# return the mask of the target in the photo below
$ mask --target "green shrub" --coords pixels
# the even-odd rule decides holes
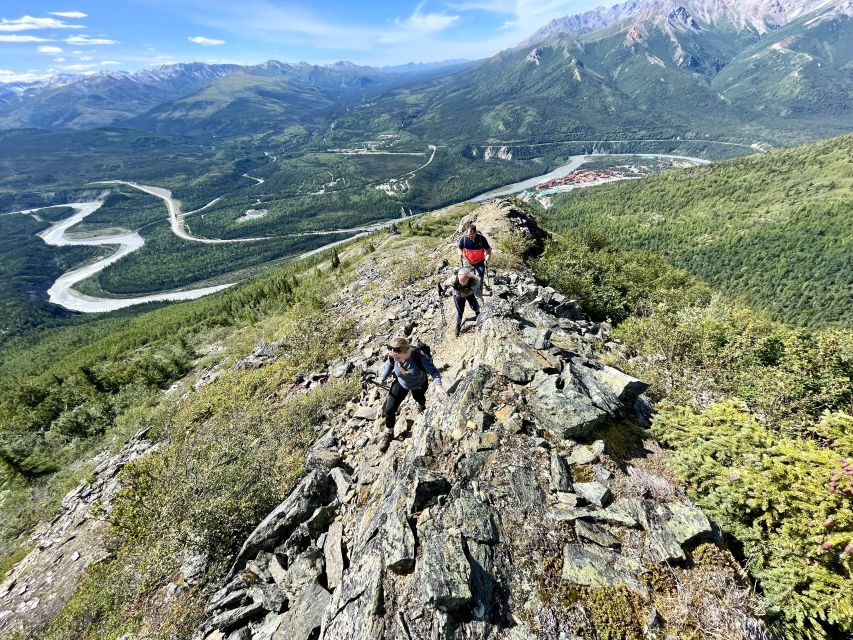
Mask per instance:
[[[674,269],[658,256],[640,251],[620,251],[606,244],[604,239],[597,234],[589,231],[572,236],[559,236],[547,246],[543,254],[533,265],[537,275],[560,292],[579,301],[584,311],[597,320],[609,319],[617,323],[635,314],[645,315],[658,305],[678,307],[706,300],[710,297],[710,289],[685,271]]]
[[[653,433],[674,447],[673,465],[689,486],[691,497],[743,545],[750,572],[760,581],[769,613],[786,638],[830,639],[833,630],[853,633],[853,601],[848,593],[853,573],[853,476],[844,472],[847,460],[831,449],[809,440],[788,438],[768,431],[743,405],[726,400],[699,412],[683,407],[666,406],[654,421]],[[843,413],[826,414],[815,427],[815,431],[850,433],[853,428],[853,418]]]

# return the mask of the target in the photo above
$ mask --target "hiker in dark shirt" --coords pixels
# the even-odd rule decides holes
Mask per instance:
[[[475,224],[469,223],[466,228],[464,233],[460,238],[458,242],[458,249],[461,263],[463,267],[472,268],[479,278],[476,288],[476,296],[482,298],[481,284],[485,277],[486,269],[492,253],[490,245],[484,236],[477,231]]]
[[[480,284],[480,279],[470,268],[461,268],[455,275],[444,282],[444,290],[451,292],[456,310],[456,319],[455,336],[459,337],[466,302],[471,306],[476,318],[479,314],[480,308],[475,294],[477,288]]]
[[[420,411],[425,409],[426,400],[425,396],[429,380],[428,376],[432,378],[437,392],[443,397],[447,397],[447,393],[441,383],[440,374],[427,353],[414,347],[407,338],[399,337],[391,340],[387,346],[389,354],[385,369],[378,382],[383,383],[393,372],[396,378],[391,387],[384,406],[385,430],[379,441],[379,450],[385,452],[394,436],[393,434],[397,410],[410,391]]]

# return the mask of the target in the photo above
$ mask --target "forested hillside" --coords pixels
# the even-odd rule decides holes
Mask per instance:
[[[620,245],[645,249],[663,255],[675,265],[688,269],[733,296],[742,296],[754,306],[770,310],[776,317],[803,326],[849,326],[853,319],[851,299],[853,236],[853,134],[764,154],[731,160],[684,171],[672,171],[646,179],[581,190],[554,197],[553,206],[541,213],[547,226],[559,231],[593,227]]]

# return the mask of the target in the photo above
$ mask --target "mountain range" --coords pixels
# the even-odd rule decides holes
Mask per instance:
[[[270,61],[256,66],[190,64],[168,65],[135,73],[111,72],[82,77],[58,77],[36,85],[0,85],[0,128],[82,129],[114,125],[190,135],[242,133],[274,124],[284,127],[305,122],[321,131],[335,122],[341,131],[354,127],[364,135],[405,130],[430,139],[488,140],[551,139],[561,136],[600,137],[630,131],[663,137],[698,132],[711,135],[725,131],[740,138],[772,137],[780,132],[798,139],[848,131],[853,120],[849,106],[853,95],[853,2],[849,0],[630,0],[620,4],[554,20],[517,46],[480,62],[374,68],[341,62],[326,66]]]

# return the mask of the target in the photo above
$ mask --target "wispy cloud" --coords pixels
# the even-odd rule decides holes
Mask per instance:
[[[63,63],[61,62],[66,62],[66,58],[64,57],[57,57],[52,59],[54,60],[52,61]]]
[[[103,66],[114,66],[119,65],[122,63],[118,61],[108,60],[104,60],[99,63]]]
[[[68,71],[81,72],[91,70],[98,66],[94,64],[72,64],[62,67],[64,71]]]
[[[25,72],[17,72],[9,70],[0,69],[0,83],[25,82],[32,82],[48,78],[50,74],[44,74],[31,71]]]
[[[65,39],[64,42],[72,45],[79,46],[110,45],[118,44],[118,41],[105,38],[92,38],[82,35],[76,35]]]
[[[433,33],[443,31],[450,27],[460,19],[460,15],[452,15],[440,12],[423,12],[423,2],[417,6],[412,14],[407,19],[397,19],[395,22],[398,26],[406,30],[411,30],[423,33]]]
[[[213,39],[200,36],[196,36],[194,37],[189,37],[187,38],[190,42],[204,46],[217,46],[225,44],[224,40],[217,39]]]
[[[0,42],[26,43],[43,42],[50,42],[54,40],[45,38],[28,35],[0,35]]]
[[[454,10],[462,12],[479,12],[495,14],[504,19],[503,30],[515,32],[513,37],[523,37],[543,26],[553,19],[584,11],[586,7],[590,4],[581,0],[496,0],[492,1],[478,0],[464,0],[449,4]],[[611,0],[602,4],[609,6],[615,3]]]
[[[62,53],[63,51],[62,47],[52,46],[39,46],[37,50],[41,53],[47,53],[51,54]]]
[[[79,11],[71,11],[69,12],[49,12],[49,15],[54,15],[67,18],[74,19],[79,19],[83,18],[88,17],[87,14]]]
[[[39,18],[26,15],[21,18],[12,20],[4,18],[0,20],[0,31],[9,32],[32,30],[51,29],[66,29],[68,28],[81,29],[86,27],[82,25],[71,25],[54,18]]]

